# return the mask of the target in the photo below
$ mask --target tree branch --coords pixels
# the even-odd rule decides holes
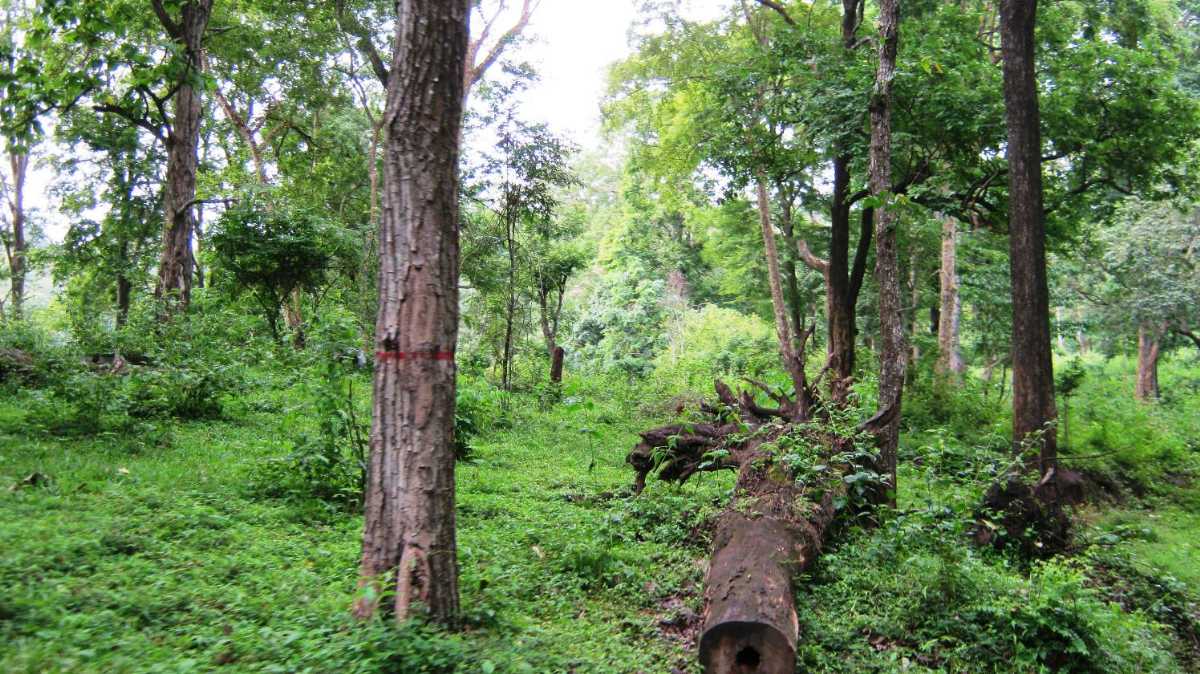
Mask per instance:
[[[473,86],[499,58],[510,43],[527,27],[530,20],[540,4],[540,0],[524,0],[520,16],[515,24],[501,36],[488,52],[484,59],[477,64],[468,61],[464,75],[464,92],[469,92]],[[493,17],[486,26],[478,41],[470,46],[469,53],[476,56],[496,17]]]
[[[779,3],[772,0],[755,0],[761,5],[774,11],[781,16],[788,25],[795,27],[797,24],[784,7]]]
[[[161,141],[165,141],[163,134],[163,126],[154,124],[144,117],[139,116],[127,109],[120,106],[108,104],[93,105],[93,111],[103,113],[114,114],[127,120],[135,125],[148,131],[157,139]]]
[[[818,257],[813,253],[808,245],[806,240],[802,239],[797,239],[797,251],[803,263],[811,269],[824,275],[828,270],[829,262]]]
[[[152,0],[153,9],[157,17],[165,30],[172,38],[177,40],[182,37],[182,26],[171,18],[169,14],[166,10],[161,0]]]
[[[1200,348],[1200,335],[1198,335],[1184,327],[1177,327],[1173,330],[1178,334],[1187,337],[1195,344],[1197,348]]]
[[[344,0],[337,0],[335,14],[340,28],[345,32],[356,38],[358,48],[369,61],[376,76],[384,87],[388,86],[389,70],[374,44],[369,31],[353,15],[346,11]]]

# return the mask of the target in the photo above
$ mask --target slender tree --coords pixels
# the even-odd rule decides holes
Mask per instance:
[[[1033,438],[1040,438],[1039,468],[1043,474],[1053,468],[1057,457],[1057,442],[1054,424],[1057,417],[1052,364],[1041,161],[1042,156],[1039,108],[1035,64],[1036,49],[1035,32],[1037,0],[1002,0],[1000,8],[1005,109],[1008,129],[1009,222],[1011,290],[1013,305],[1012,338],[1013,374],[1013,443],[1020,450]]]
[[[11,287],[10,291],[11,317],[21,319],[23,315],[27,261],[26,212],[24,201],[29,157],[25,152],[10,146],[8,151],[11,183],[0,185],[5,193],[8,211],[7,225],[0,234],[4,244],[9,268]]]
[[[463,99],[463,71],[469,31],[469,0],[397,0],[391,69],[378,65],[386,85],[383,211],[380,241],[380,284],[371,450],[365,496],[365,524],[361,568],[361,595],[355,604],[355,615],[365,619],[377,611],[386,577],[394,582],[393,614],[397,620],[408,619],[421,604],[435,621],[451,625],[458,615],[458,576],[455,527],[454,421],[459,269],[458,162]]]

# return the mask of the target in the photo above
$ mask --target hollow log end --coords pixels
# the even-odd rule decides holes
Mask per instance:
[[[700,643],[700,658],[706,674],[795,674],[795,654],[794,647],[789,639],[775,628],[764,623],[729,621],[706,629]]]

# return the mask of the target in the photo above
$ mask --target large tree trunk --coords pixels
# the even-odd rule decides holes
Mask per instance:
[[[939,374],[952,380],[958,380],[966,368],[962,358],[959,345],[961,302],[956,264],[957,242],[957,221],[949,216],[944,216],[942,223],[942,235],[941,264],[939,272],[940,295],[939,300],[940,305],[939,320],[937,328],[939,351],[936,369]]]
[[[192,248],[195,225],[194,213],[198,162],[198,148],[202,117],[202,91],[195,86],[202,69],[203,38],[209,21],[213,0],[189,0],[182,5],[180,21],[174,24],[164,12],[159,15],[164,27],[182,49],[187,70],[173,99],[174,115],[166,142],[168,154],[164,199],[165,221],[163,246],[160,258],[156,296],[167,302],[168,307],[186,308],[190,301],[195,261]]]
[[[699,648],[700,659],[709,674],[738,674],[748,672],[788,674],[794,671],[798,627],[793,580],[815,560],[836,516],[835,503],[847,493],[840,466],[819,475],[805,475],[801,482],[791,468],[778,461],[777,451],[764,451],[764,446],[773,446],[785,435],[803,434],[807,446],[825,448],[825,456],[839,451],[845,440],[823,433],[802,408],[785,395],[768,390],[780,407],[771,409],[758,406],[748,391],[738,396],[726,385],[717,381],[716,389],[721,405],[701,405],[701,409],[711,417],[710,423],[689,423],[666,426],[641,433],[641,440],[625,459],[636,471],[634,492],[641,493],[651,472],[660,480],[681,483],[700,471],[738,470],[738,477],[731,502],[717,520],[713,538],[713,551],[705,581],[703,625]],[[859,430],[877,433],[892,420],[888,414],[880,414],[859,426]]]
[[[13,184],[9,204],[11,228],[8,250],[8,259],[10,270],[12,316],[18,320],[23,317],[25,294],[25,283],[27,271],[27,249],[25,219],[24,196],[28,165],[28,154],[14,153],[9,156]]]
[[[1158,367],[1161,339],[1164,332],[1162,326],[1142,323],[1138,329],[1138,354],[1135,396],[1139,401],[1154,401],[1159,398]]]
[[[895,227],[896,217],[891,207],[881,205],[875,214],[876,276],[879,287],[879,309],[881,338],[880,363],[879,406],[880,410],[891,410],[891,421],[881,429],[878,439],[880,453],[878,471],[890,480],[879,495],[878,501],[895,505],[896,476],[900,413],[907,360],[901,293],[900,268]],[[880,0],[879,59],[875,87],[870,106],[872,130],[870,148],[870,190],[877,199],[887,199],[892,188],[891,173],[891,101],[898,46],[898,0]]]
[[[1040,119],[1035,66],[1035,43],[1036,0],[1001,0],[1001,13],[1004,91],[1008,131],[1010,262],[1013,312],[1012,331],[1013,363],[1013,443],[1018,450],[1033,438],[1038,438],[1040,471],[1044,474],[1055,466],[1057,457],[1056,422],[1046,262],[1041,157]]]
[[[380,289],[371,452],[365,496],[365,524],[361,570],[362,594],[355,603],[355,614],[364,619],[376,612],[384,578],[394,577],[394,617],[405,621],[420,604],[436,622],[453,625],[458,613],[458,575],[455,529],[455,464],[453,440],[458,309],[458,161],[463,99],[463,70],[468,33],[469,0],[397,0],[392,67],[387,84]]]

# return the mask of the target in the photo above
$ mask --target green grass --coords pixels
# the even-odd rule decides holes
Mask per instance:
[[[126,437],[57,438],[27,433],[28,393],[0,398],[0,672],[645,672],[699,671],[684,626],[701,610],[701,587],[709,549],[707,525],[729,496],[731,475],[706,475],[680,488],[653,484],[640,499],[627,498],[632,475],[623,461],[638,432],[654,425],[664,413],[641,389],[581,378],[569,383],[562,403],[544,410],[533,395],[514,395],[507,410],[478,430],[473,461],[458,468],[459,550],[465,629],[452,634],[419,625],[353,624],[351,618],[362,518],[341,506],[264,496],[262,464],[289,452],[291,440],[315,425],[304,372],[254,375],[251,388],[228,402],[225,420],[170,424],[166,441],[149,443]],[[982,489],[1008,461],[999,423],[968,423],[961,430],[934,425],[907,432],[901,452],[901,513],[874,529],[844,531],[799,586],[801,671],[1190,672],[1184,619],[1200,592],[1196,555],[1200,500],[1189,487],[1090,514],[1079,557],[1031,565],[967,544],[966,529]],[[952,400],[958,418],[988,418],[997,405],[965,395]],[[1173,467],[1192,456],[1192,437],[1185,427],[1169,439]],[[1143,433],[1130,451],[1141,457],[1161,456]],[[1176,402],[1154,415],[1184,416],[1186,403]],[[1080,411],[1079,433],[1087,433],[1097,415]],[[1129,588],[1111,588],[1113,578],[1137,573]],[[1123,410],[1130,419],[1150,412]]]
[[[695,610],[708,540],[696,530],[723,499],[729,482],[709,478],[679,490],[657,489],[653,498],[630,501],[623,495],[632,478],[622,459],[645,421],[625,413],[620,400],[610,399],[589,411],[516,409],[510,428],[493,429],[476,448],[476,462],[459,467],[459,548],[467,629],[455,637],[416,628],[399,632],[378,625],[362,629],[348,622],[358,558],[361,516],[331,508],[257,497],[250,486],[260,460],[284,454],[305,414],[297,393],[265,394],[267,412],[245,412],[236,421],[178,424],[168,447],[131,452],[121,440],[33,438],[10,433],[0,438],[0,671],[181,672],[230,667],[237,671],[580,671],[599,672],[662,671],[663,662],[689,667],[691,658],[679,643],[658,627],[685,603]],[[20,427],[20,398],[0,406],[5,428]],[[23,487],[21,480],[35,472],[49,483]]]

